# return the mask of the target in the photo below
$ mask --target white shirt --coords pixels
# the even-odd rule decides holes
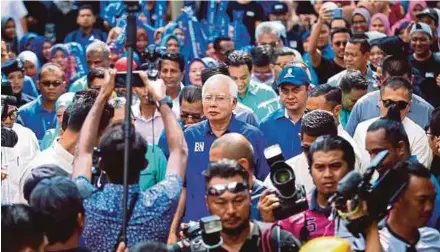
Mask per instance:
[[[432,228],[427,227],[419,228],[419,234],[420,236],[415,246],[416,251],[421,252],[436,252],[440,251],[440,236],[439,231]],[[403,239],[393,232],[386,226],[379,231],[379,236],[382,249],[383,252],[396,252],[407,251],[407,248],[411,248],[411,244]]]
[[[343,138],[349,142],[353,148],[355,156],[355,165],[354,169],[362,174],[364,173],[367,167],[364,167],[363,164],[364,164],[362,161],[362,153],[360,149],[354,140],[348,133],[348,132],[344,130],[342,126],[339,124],[337,129],[338,131],[338,136],[342,137]]]
[[[173,105],[172,110],[174,113],[178,121],[179,119],[180,121],[180,103],[179,98],[181,94],[181,91],[184,87],[183,83],[180,83],[180,91],[178,95],[173,99],[172,100]]]
[[[16,133],[18,137],[18,143],[12,148],[2,147],[2,164],[5,168],[8,176],[1,184],[2,203],[12,203],[19,191],[19,182],[20,176],[30,162],[40,151],[36,135],[28,128],[16,123],[15,122],[12,128]]]
[[[152,118],[147,119],[142,116],[140,110],[140,106],[141,105],[137,104],[132,106],[132,112],[134,120],[135,128],[136,132],[137,132],[150,144],[158,144],[159,139],[164,127],[163,121],[160,113],[157,109],[155,110]]]
[[[418,161],[426,167],[430,168],[432,160],[432,152],[429,146],[428,139],[425,132],[422,128],[406,116],[402,122],[402,123],[405,130],[408,136],[410,147],[410,151],[411,155],[415,155]],[[371,161],[370,156],[366,149],[366,136],[368,127],[374,122],[380,118],[376,117],[360,123],[357,127],[353,138],[357,144],[360,148],[362,153],[362,160],[364,163],[363,167],[367,167]]]
[[[23,194],[23,189],[24,183],[26,179],[29,175],[32,170],[42,165],[52,164],[58,166],[70,174],[72,173],[74,156],[62,147],[58,142],[59,138],[57,138],[49,148],[41,152],[37,155],[35,157],[28,165],[20,177],[19,182],[19,192],[16,198],[16,201],[21,202],[25,202]]]

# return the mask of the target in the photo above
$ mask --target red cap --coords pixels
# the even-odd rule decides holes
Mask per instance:
[[[127,57],[123,57],[116,61],[114,67],[118,72],[123,72],[127,71],[127,61],[128,63]],[[137,67],[137,65],[133,59],[132,63],[133,62],[132,68],[134,71]]]

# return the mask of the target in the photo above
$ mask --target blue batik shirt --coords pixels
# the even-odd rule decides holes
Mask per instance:
[[[206,207],[205,200],[205,181],[202,173],[209,165],[209,151],[212,144],[217,138],[211,129],[208,120],[204,120],[187,128],[184,133],[188,148],[188,167],[186,175],[186,208],[184,217],[184,221],[198,220],[202,217],[210,215]],[[263,152],[265,144],[262,133],[255,127],[238,120],[233,114],[228,128],[224,134],[231,133],[239,133],[246,137],[253,147],[254,151],[255,177],[259,178],[263,178],[267,176],[269,172],[269,168],[267,163],[263,156]]]
[[[141,242],[152,240],[166,243],[168,238],[169,230],[178,205],[182,189],[182,179],[176,175],[168,175],[164,180],[145,191],[141,192],[139,184],[129,185],[128,192],[128,207],[134,199],[135,194],[139,195],[127,227],[127,232],[126,241],[127,247],[131,247]],[[84,199],[83,203],[85,211],[85,226],[82,235],[88,248],[92,251],[113,251],[120,231],[122,226],[123,214],[122,207],[123,185],[115,184],[106,184],[102,190],[99,190],[91,184],[87,178],[80,176],[75,181],[81,194]]]

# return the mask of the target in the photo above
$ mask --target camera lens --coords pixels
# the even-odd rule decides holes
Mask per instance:
[[[287,169],[279,169],[274,175],[275,180],[280,184],[283,184],[291,180],[292,176],[291,171]]]

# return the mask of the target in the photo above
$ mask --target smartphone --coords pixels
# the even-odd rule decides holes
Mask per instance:
[[[332,18],[334,19],[338,19],[342,18],[343,14],[342,16],[342,9],[340,8],[336,8],[331,10],[332,12]]]
[[[126,80],[127,72],[117,72],[116,75],[116,88],[126,88]],[[144,87],[143,81],[142,80],[139,75],[139,73],[142,71],[133,71],[132,74],[132,86],[135,87]]]

